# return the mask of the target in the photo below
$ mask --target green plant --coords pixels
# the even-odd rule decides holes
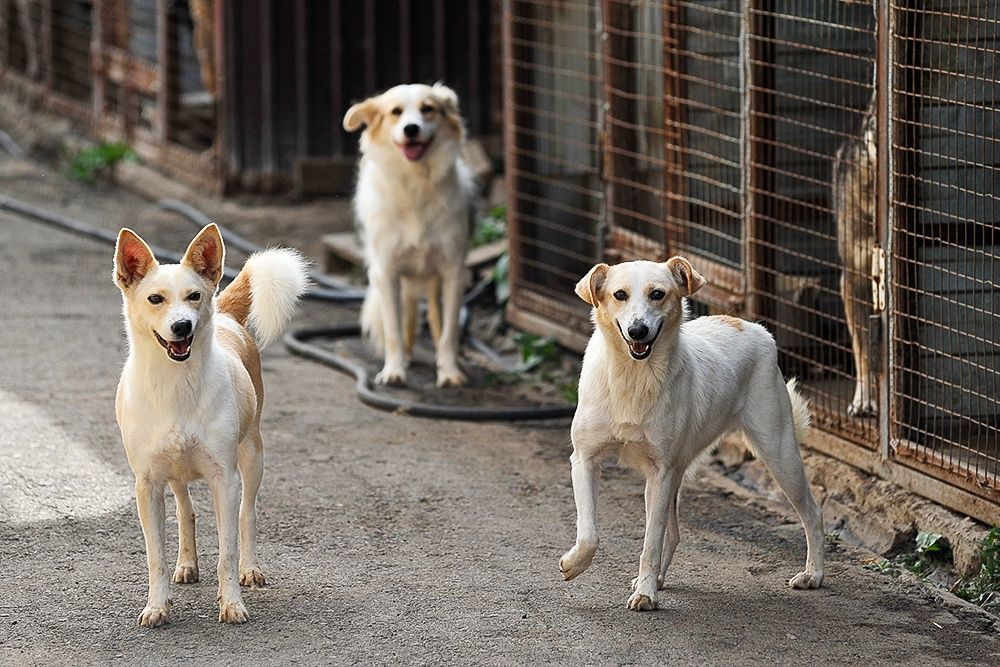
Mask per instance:
[[[951,558],[951,549],[946,540],[941,534],[925,532],[919,532],[916,538],[916,547],[914,551],[901,557],[900,561],[903,566],[919,577],[926,578],[937,570],[939,566],[947,564]]]
[[[81,150],[68,157],[69,174],[75,179],[85,183],[93,183],[97,176],[111,172],[119,162],[138,162],[138,154],[125,143],[102,143],[91,148]]]
[[[520,370],[524,372],[535,368],[546,362],[554,360],[559,352],[554,339],[524,332],[519,332],[514,335],[513,340],[520,352],[521,362]]]
[[[506,208],[503,206],[497,206],[490,210],[486,217],[479,220],[475,227],[471,242],[472,247],[479,247],[505,238],[506,232],[506,226],[505,222],[506,214]]]
[[[578,403],[578,379],[574,379],[557,383],[556,387],[560,395],[570,404],[575,405]]]
[[[1000,527],[994,526],[981,543],[980,560],[980,568],[975,576],[967,580],[961,580],[954,590],[955,594],[966,600],[993,612],[1000,612]]]
[[[498,259],[492,273],[496,301],[500,306],[504,305],[510,296],[509,273],[509,256],[507,252],[503,252]]]

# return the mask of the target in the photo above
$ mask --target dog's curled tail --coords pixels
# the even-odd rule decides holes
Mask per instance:
[[[234,281],[220,293],[218,300],[218,310],[231,317],[252,331],[259,347],[262,348],[278,339],[293,316],[298,301],[308,287],[308,264],[298,251],[287,248],[270,248],[251,255]]]
[[[786,388],[791,401],[795,438],[798,444],[804,444],[810,429],[812,420],[811,411],[808,401],[797,391],[797,378],[791,378],[786,384]]]

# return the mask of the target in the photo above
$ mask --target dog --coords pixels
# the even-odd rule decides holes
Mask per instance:
[[[401,85],[352,106],[344,116],[343,125],[348,132],[365,127],[360,142],[361,156],[354,207],[361,232],[369,284],[361,315],[362,330],[380,353],[384,353],[384,366],[374,380],[383,385],[405,385],[407,367],[416,336],[419,300],[426,295],[428,324],[436,347],[437,385],[441,387],[464,385],[467,381],[457,361],[460,340],[459,313],[467,275],[464,263],[469,241],[469,214],[473,185],[471,173],[460,157],[465,131],[455,91],[439,83],[432,86],[419,84]]]
[[[846,320],[851,340],[855,374],[855,391],[847,411],[850,416],[857,418],[875,417],[878,411],[870,359],[872,340],[869,318],[873,311],[871,303],[872,293],[871,284],[872,252],[876,244],[875,222],[877,153],[876,97],[874,91],[863,118],[860,137],[847,142],[836,151],[832,169],[831,197],[836,224],[838,252],[843,264],[840,285]]]
[[[657,609],[657,596],[679,540],[678,498],[685,471],[700,454],[727,432],[742,431],[756,454],[763,459],[805,526],[808,551],[805,568],[788,582],[794,588],[818,588],[823,581],[824,536],[821,512],[806,479],[798,444],[803,442],[810,423],[810,409],[791,381],[785,384],[777,364],[777,350],[772,336],[760,325],[728,316],[703,317],[686,322],[686,299],[707,282],[684,257],[674,257],[663,263],[644,261],[597,265],[576,285],[576,293],[593,308],[594,332],[586,349],[579,384],[579,402],[572,424],[572,480],[577,512],[576,544],[559,560],[560,573],[568,582],[589,568],[598,546],[595,512],[597,478],[603,456],[616,453],[621,463],[645,474],[646,527],[639,569],[626,607],[636,611]]]
[[[263,390],[259,348],[279,338],[307,285],[306,263],[296,251],[272,248],[251,256],[235,280],[216,297],[224,266],[224,244],[217,227],[210,223],[191,242],[180,265],[159,265],[148,245],[135,232],[122,228],[117,239],[113,277],[121,291],[129,352],[116,393],[116,414],[129,464],[134,474],[137,506],[146,546],[149,581],[148,601],[138,618],[139,625],[152,628],[168,622],[171,604],[165,549],[164,486],[169,485],[175,497],[179,531],[179,548],[173,583],[191,583],[199,579],[195,539],[195,517],[187,485],[200,477],[208,481],[215,507],[219,538],[218,595],[220,623],[242,623],[250,619],[239,586],[261,587],[266,583],[257,556],[255,499],[263,473],[263,446],[260,431]]]

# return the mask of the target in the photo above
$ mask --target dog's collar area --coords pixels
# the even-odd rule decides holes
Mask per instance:
[[[186,361],[190,357],[194,334],[182,339],[174,341],[168,341],[163,338],[154,330],[153,332],[155,337],[160,344],[166,351],[168,357],[172,360],[180,362]]]
[[[430,145],[432,140],[424,142],[413,140],[407,140],[399,146],[407,160],[416,161],[421,159]]]
[[[662,329],[663,322],[661,321],[655,335],[648,341],[632,341],[623,331],[620,324],[616,318],[615,322],[623,339],[626,343],[632,358],[636,360],[644,360],[650,356],[653,345],[657,339]]]

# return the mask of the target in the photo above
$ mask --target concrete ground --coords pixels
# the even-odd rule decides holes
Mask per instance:
[[[174,621],[155,631],[136,626],[146,582],[143,542],[132,499],[132,482],[114,421],[113,393],[125,353],[118,292],[111,280],[111,248],[0,214],[0,665],[189,664],[696,664],[701,665],[1000,664],[1000,646],[993,617],[905,578],[895,579],[862,569],[865,552],[832,543],[826,584],[820,591],[790,591],[784,583],[803,563],[805,548],[801,526],[706,469],[688,484],[681,513],[682,541],[657,612],[635,613],[624,608],[642,541],[642,486],[636,475],[609,466],[599,489],[602,547],[591,570],[569,584],[559,578],[558,558],[573,542],[575,517],[568,464],[568,424],[479,424],[420,420],[377,412],[356,402],[349,379],[272,347],[264,354],[266,474],[259,499],[261,555],[269,586],[244,595],[253,620],[242,627],[217,623],[214,521],[204,486],[196,486],[201,582],[172,588]],[[36,165],[0,157],[0,191],[115,230],[126,223],[159,245],[182,248],[192,233],[130,194],[106,186],[86,189]],[[316,323],[345,317],[345,311],[310,303],[299,321]]]

